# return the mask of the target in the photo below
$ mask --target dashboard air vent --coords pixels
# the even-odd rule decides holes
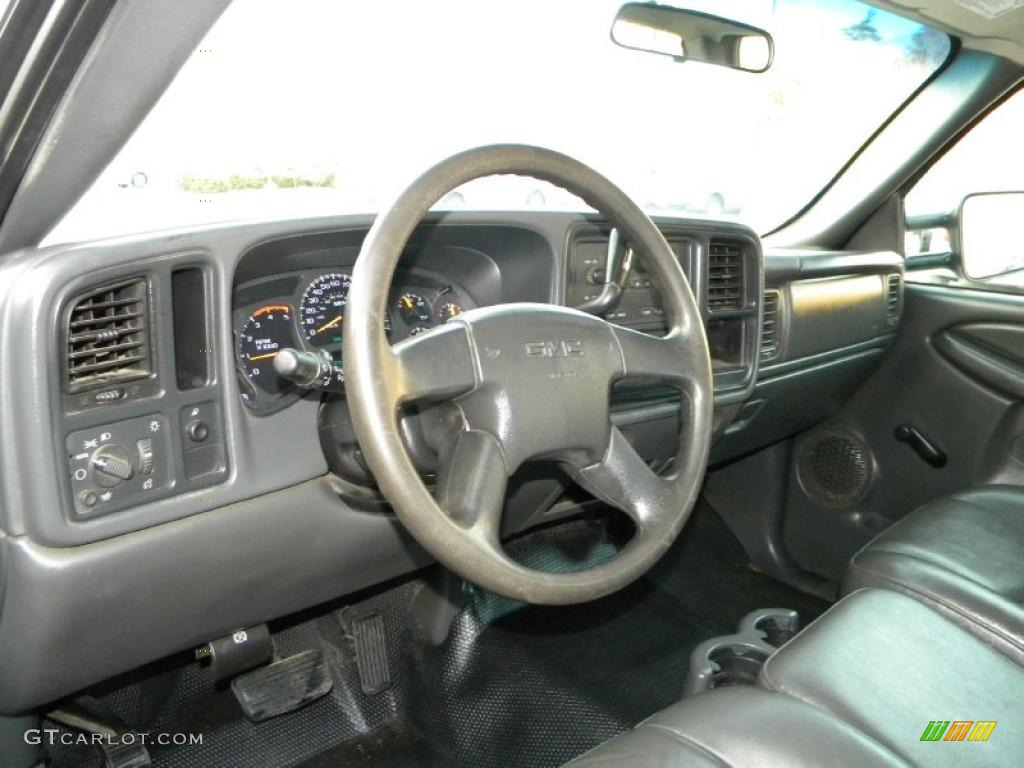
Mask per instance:
[[[768,361],[774,359],[779,354],[779,328],[778,324],[779,292],[772,291],[764,293],[763,302],[763,321],[761,335],[761,346],[760,357],[761,361]]]
[[[134,278],[90,290],[74,299],[67,317],[66,391],[75,392],[96,386],[148,376],[152,371],[148,319],[148,302],[147,283],[144,278]]]
[[[735,242],[716,240],[710,242],[710,258],[708,270],[708,307],[709,311],[736,310],[743,308],[743,256],[741,246]]]
[[[886,322],[889,327],[893,327],[899,324],[901,312],[901,276],[898,274],[890,274],[887,278],[887,299]]]

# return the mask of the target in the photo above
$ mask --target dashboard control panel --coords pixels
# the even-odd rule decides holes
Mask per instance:
[[[181,409],[179,421],[180,428],[179,441],[184,451],[184,463],[186,478],[193,487],[221,481],[227,473],[227,455],[220,412],[216,402],[210,401],[187,405]]]
[[[214,401],[186,405],[181,410],[176,425],[160,412],[75,431],[67,435],[65,444],[74,520],[85,520],[135,506],[180,492],[222,482],[227,475],[227,456],[219,408]]]
[[[570,250],[569,269],[566,293],[566,305],[578,306],[597,297],[600,293],[605,279],[605,269],[608,240],[607,234],[580,235],[573,243]],[[645,330],[656,330],[664,327],[662,301],[653,277],[646,270],[641,259],[635,259],[628,283],[618,306],[606,315],[606,319],[620,325]],[[673,238],[668,242],[679,259],[685,273],[688,277],[692,274],[693,241],[686,238]]]
[[[170,440],[167,420],[162,414],[157,413],[71,433],[67,437],[66,443],[75,517],[81,519],[114,511],[165,495],[174,485],[175,481],[170,460]]]
[[[75,288],[61,303],[58,355],[64,372],[60,388],[63,410],[60,442],[66,471],[65,517],[75,523],[82,523],[174,495],[224,482],[228,476],[228,452],[222,412],[222,381],[217,375],[210,315],[206,310],[212,274],[187,254],[179,261],[170,258],[157,266]]]
[[[683,233],[665,227],[663,234],[677,257],[703,313],[717,392],[742,391],[752,381],[757,362],[760,335],[758,327],[761,298],[762,268],[758,244],[748,234],[695,230]],[[578,306],[598,296],[602,290],[609,237],[609,228],[591,225],[577,229],[569,238],[565,303],[569,306]],[[645,269],[643,254],[637,254],[619,304],[604,316],[609,322],[654,334],[667,332],[664,308],[655,277]]]

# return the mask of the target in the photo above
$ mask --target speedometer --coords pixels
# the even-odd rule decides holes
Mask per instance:
[[[315,346],[322,347],[341,345],[344,316],[351,279],[349,275],[344,273],[328,273],[320,276],[313,280],[302,297],[300,309],[300,325],[307,341]]]

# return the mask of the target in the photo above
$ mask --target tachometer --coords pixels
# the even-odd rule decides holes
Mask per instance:
[[[283,304],[260,307],[250,315],[238,334],[238,355],[242,369],[246,376],[253,384],[266,392],[273,394],[281,392],[290,387],[290,383],[278,376],[273,367],[273,359],[281,348],[296,346],[291,307]]]
[[[315,346],[324,347],[340,345],[342,341],[342,331],[348,291],[351,283],[350,275],[342,273],[329,273],[318,277],[308,286],[302,298],[300,309],[300,325],[307,341]]]

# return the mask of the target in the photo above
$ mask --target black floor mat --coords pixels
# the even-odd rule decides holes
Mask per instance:
[[[406,626],[409,606],[422,583],[411,581],[351,606],[301,622],[274,634],[279,656],[319,647],[327,653],[335,683],[332,693],[298,712],[255,725],[244,720],[230,691],[213,691],[206,671],[195,664],[112,692],[104,700],[129,722],[153,733],[202,733],[203,745],[152,747],[153,763],[160,768],[204,766],[300,766],[304,768],[341,768],[349,766],[492,766],[504,768],[557,766],[676,701],[680,695],[690,651],[707,637],[732,632],[742,615],[761,606],[795,608],[807,622],[827,607],[824,602],[787,588],[749,569],[738,543],[713,511],[701,507],[680,540],[649,575],[630,587],[595,603],[558,608],[526,607],[473,590],[447,641],[438,648],[413,642]],[[528,563],[554,570],[585,566],[614,553],[602,530],[581,522],[542,531],[513,544],[510,551]],[[393,687],[381,693],[366,696],[360,689],[352,639],[347,630],[354,618],[379,610],[387,628]],[[75,747],[55,752],[54,768],[97,765],[91,751]]]

